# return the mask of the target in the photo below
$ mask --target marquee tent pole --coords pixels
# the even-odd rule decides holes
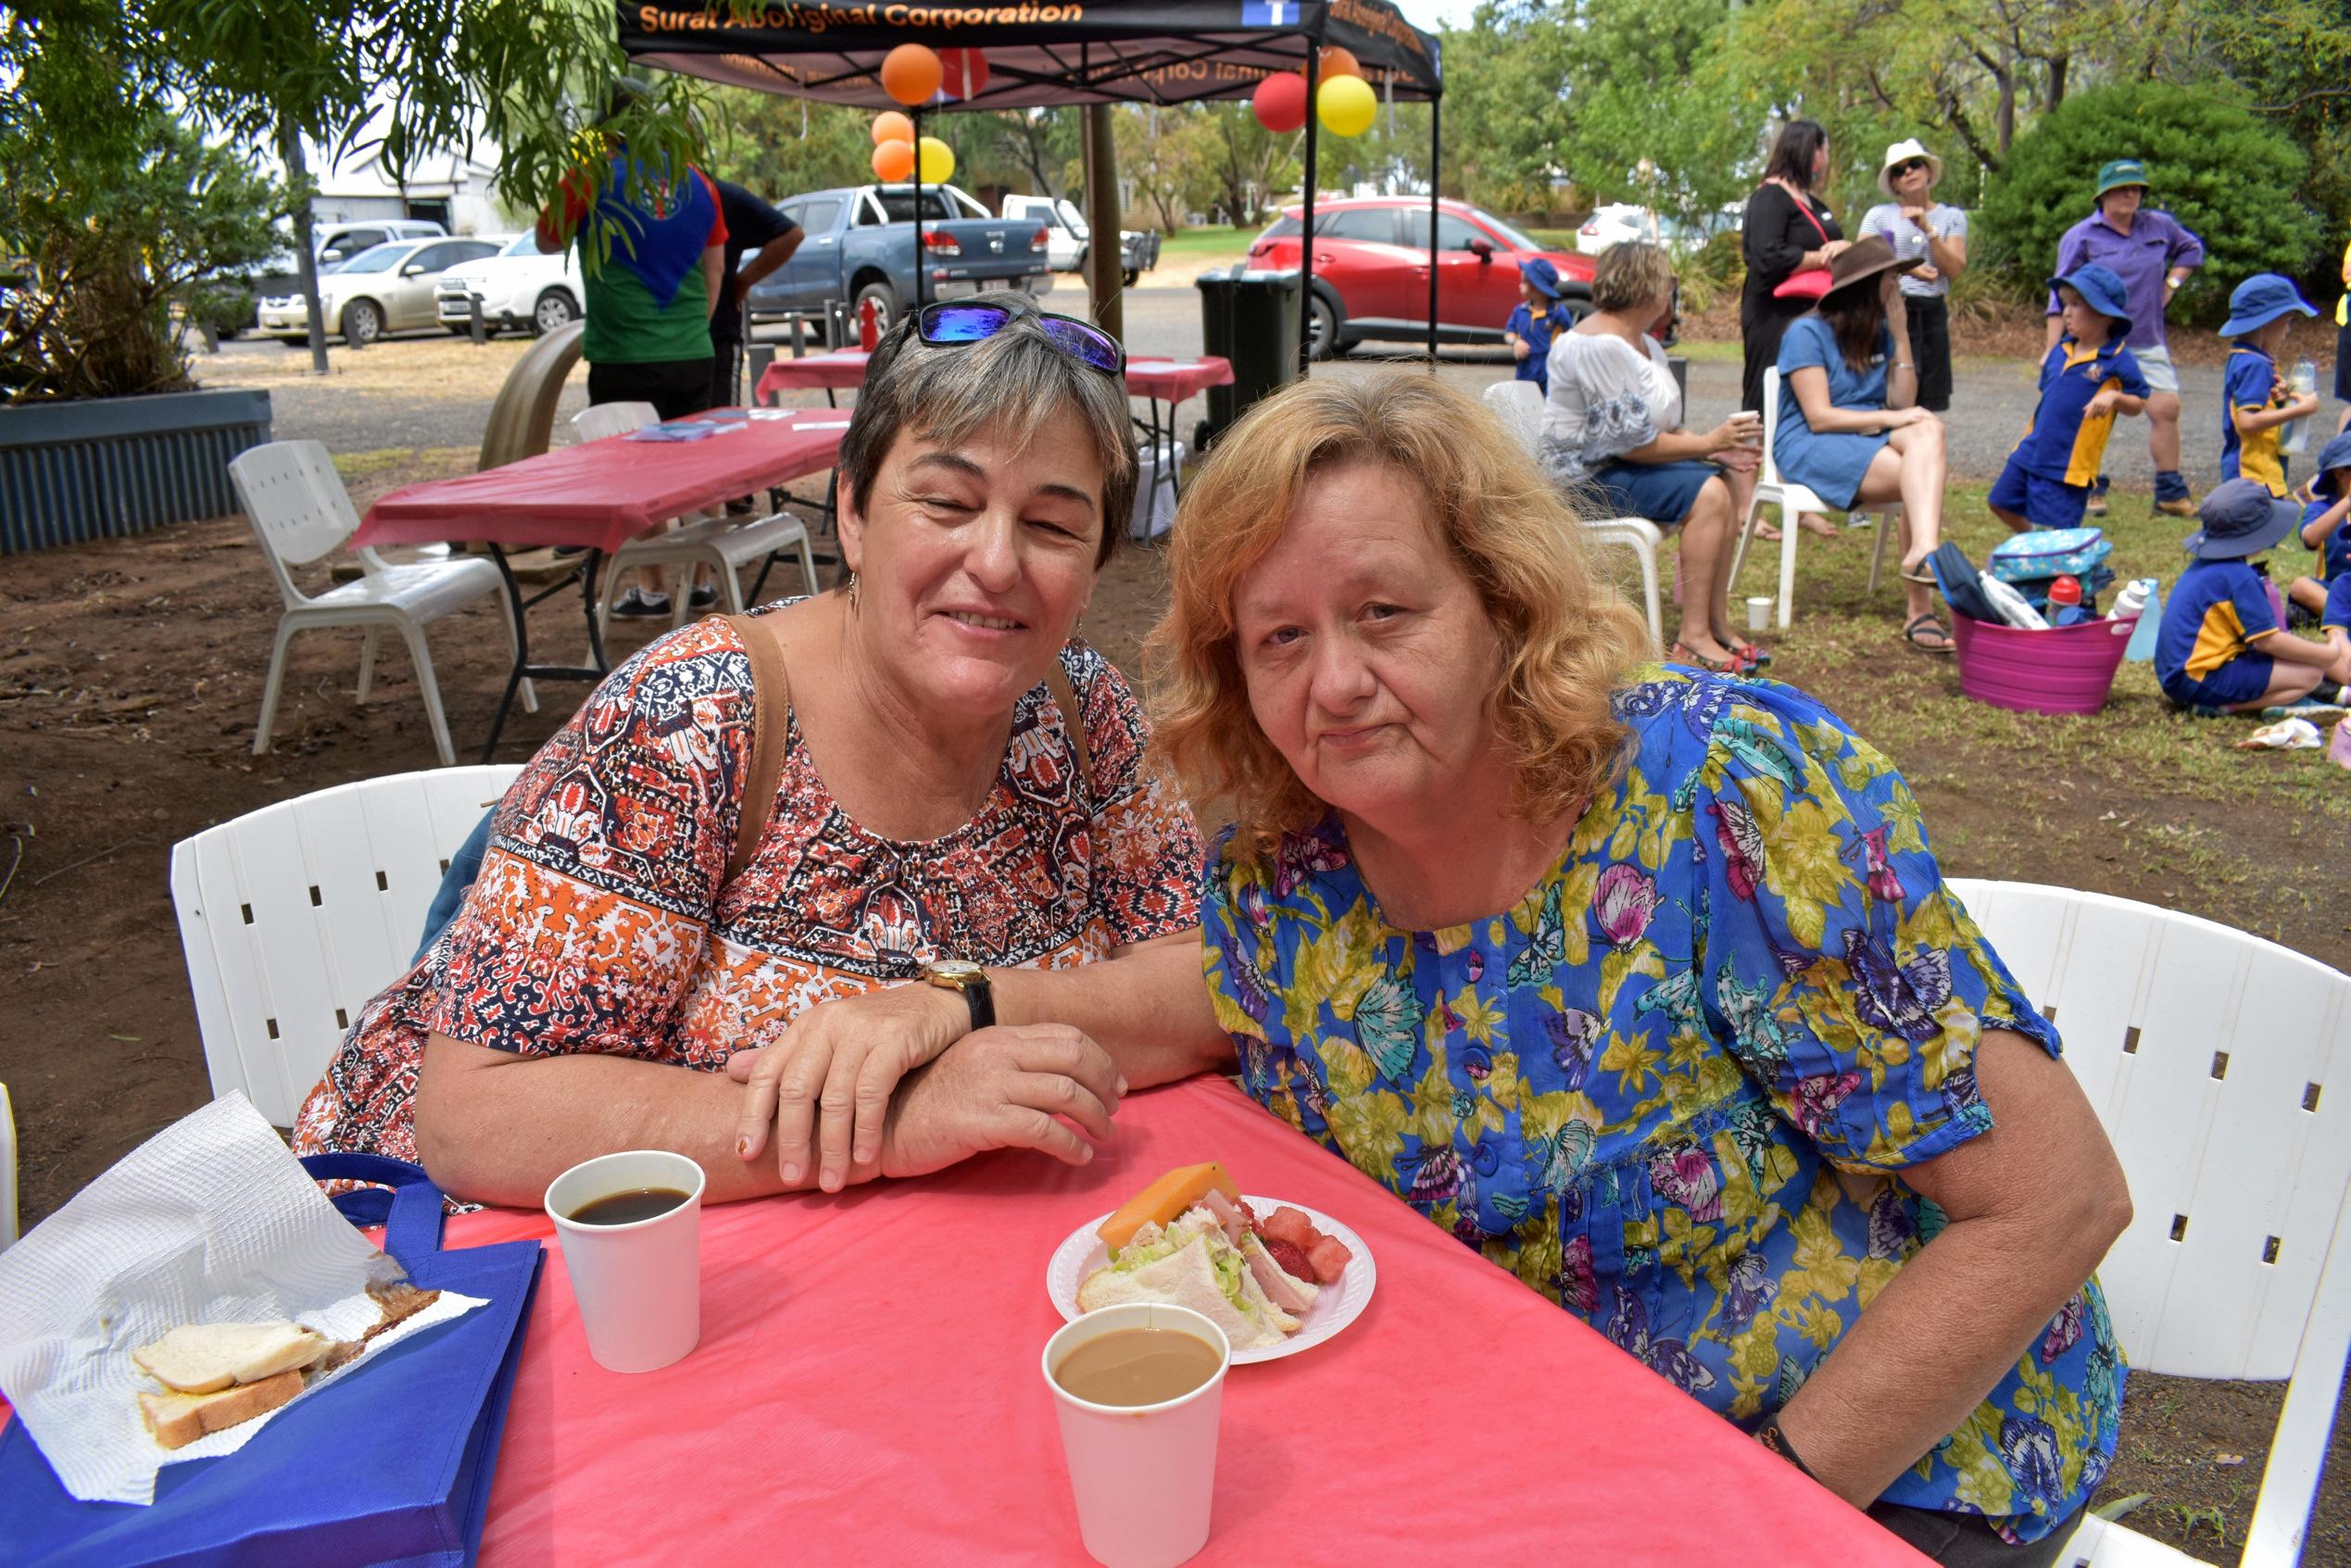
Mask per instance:
[[[1431,373],[1435,373],[1438,358],[1439,335],[1439,314],[1438,235],[1440,213],[1440,97],[1428,99],[1431,117],[1430,230],[1428,263],[1428,320],[1427,344]]]
[[[1313,358],[1312,344],[1314,224],[1317,179],[1317,142],[1318,118],[1314,107],[1319,82],[1320,38],[1308,32],[1305,73],[1307,82],[1304,166],[1305,169],[1301,241],[1301,319],[1298,352],[1300,379],[1309,375]],[[1336,353],[1336,342],[1326,345],[1326,352]]]

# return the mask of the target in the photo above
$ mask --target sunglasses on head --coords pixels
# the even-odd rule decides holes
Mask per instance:
[[[987,340],[1003,332],[1019,315],[1033,320],[1054,346],[1084,363],[1115,378],[1123,376],[1127,356],[1118,340],[1088,322],[1050,312],[1018,312],[997,306],[941,302],[925,306],[916,316],[916,331],[921,342],[933,346],[957,346]]]
[[[1904,176],[1916,171],[1930,169],[1930,163],[1926,159],[1911,158],[1898,164],[1892,169],[1892,173],[1897,176]]]

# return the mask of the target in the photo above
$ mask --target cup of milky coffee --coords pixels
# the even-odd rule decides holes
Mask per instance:
[[[1044,1349],[1041,1368],[1055,1402],[1084,1547],[1105,1568],[1172,1568],[1200,1552],[1209,1535],[1223,1379],[1231,1356],[1227,1338],[1212,1320],[1188,1308],[1159,1303],[1129,1303],[1098,1309],[1070,1323],[1052,1336]]]
[[[664,1150],[635,1150],[606,1155],[576,1165],[557,1177],[547,1190],[544,1207],[554,1223],[593,1359],[610,1371],[648,1372],[669,1365],[694,1349],[699,1332],[698,1219],[705,1174],[693,1160]]]

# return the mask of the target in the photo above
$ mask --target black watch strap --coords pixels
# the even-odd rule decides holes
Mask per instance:
[[[962,986],[961,991],[970,1011],[972,1031],[977,1031],[994,1026],[996,1019],[991,983],[984,972],[974,980]]]

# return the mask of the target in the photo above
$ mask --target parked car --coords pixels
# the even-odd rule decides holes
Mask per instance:
[[[339,332],[351,346],[362,346],[385,333],[437,326],[434,289],[447,268],[495,255],[509,243],[505,237],[453,239],[443,238],[392,241],[358,254],[318,280],[330,335]],[[308,345],[312,330],[306,305],[299,293],[263,298],[258,312],[260,331],[290,345]]]
[[[792,311],[820,313],[827,300],[873,301],[885,326],[915,296],[914,234],[915,188],[911,182],[841,188],[808,193],[778,204],[780,211],[801,226],[806,237],[790,261],[752,289],[747,298],[754,320]],[[949,298],[993,288],[1017,288],[1037,296],[1051,291],[1048,229],[1032,220],[1009,220],[992,216],[974,198],[954,186],[923,186],[922,232],[927,273],[923,292],[924,299]]]
[[[1610,204],[1596,209],[1578,232],[1577,247],[1583,254],[1596,256],[1620,242],[1638,240],[1662,245],[1678,257],[1695,250],[1724,225],[1722,215],[1715,214],[1704,224],[1693,224],[1634,204]],[[1733,208],[1728,225],[1735,231],[1741,208]]]
[[[1374,197],[1316,202],[1313,290],[1307,302],[1314,357],[1342,354],[1364,340],[1425,342],[1428,334],[1429,203],[1426,197]],[[1446,200],[1438,209],[1438,340],[1453,344],[1501,344],[1509,313],[1520,301],[1520,263],[1540,256],[1552,261],[1563,281],[1563,303],[1572,316],[1590,311],[1593,262],[1581,255],[1547,249],[1502,220],[1466,203]],[[1251,266],[1285,270],[1301,266],[1301,209],[1291,208],[1276,220],[1249,249]]]
[[[321,268],[345,262],[379,245],[397,241],[446,236],[446,230],[439,221],[420,220],[385,220],[315,225],[314,241]]]
[[[1090,245],[1090,228],[1078,207],[1067,198],[1009,194],[1002,201],[1002,217],[1015,220],[1033,219],[1045,226],[1049,235],[1049,256],[1054,271],[1083,272]],[[1132,288],[1141,274],[1157,263],[1161,240],[1157,232],[1122,231],[1123,282]]]
[[[574,246],[553,256],[541,250],[534,232],[523,232],[493,256],[455,266],[442,273],[434,292],[438,320],[453,333],[470,332],[471,301],[478,295],[489,332],[520,328],[540,336],[583,318],[586,295]]]

